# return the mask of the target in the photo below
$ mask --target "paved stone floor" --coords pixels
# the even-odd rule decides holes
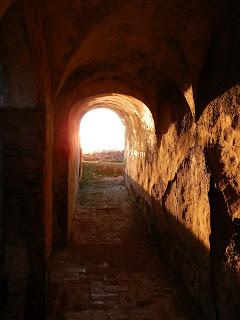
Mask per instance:
[[[51,301],[51,315],[47,319],[72,320],[167,320],[202,319],[194,309],[192,302],[186,294],[168,274],[168,269],[161,259],[154,244],[148,236],[144,224],[127,191],[123,184],[122,178],[105,178],[99,180],[98,184],[85,186],[80,189],[78,202],[73,223],[74,227],[70,246],[55,253],[51,263],[51,277],[50,281]]]

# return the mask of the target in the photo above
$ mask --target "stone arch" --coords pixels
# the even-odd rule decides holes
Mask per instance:
[[[74,209],[78,187],[79,153],[79,125],[81,117],[89,110],[102,106],[106,107],[116,112],[126,122],[126,159],[131,159],[131,161],[126,160],[126,176],[129,177],[129,167],[135,160],[136,156],[143,161],[151,161],[150,157],[154,157],[154,153],[150,156],[150,150],[155,150],[156,146],[155,126],[153,117],[151,112],[145,103],[131,95],[113,92],[107,92],[100,94],[86,96],[83,100],[76,96],[66,112],[67,105],[62,110],[62,116],[55,123],[55,139],[59,142],[54,146],[54,151],[56,159],[54,174],[55,179],[54,206],[54,217],[53,234],[56,244],[64,243],[68,240],[70,233],[72,216]]]

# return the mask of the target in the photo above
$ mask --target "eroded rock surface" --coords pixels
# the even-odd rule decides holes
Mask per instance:
[[[178,131],[179,123],[172,124],[163,136],[159,147],[156,152],[155,161],[150,164],[145,159],[141,160],[133,157],[127,163],[127,184],[139,200],[154,234],[158,238],[162,250],[173,267],[182,278],[191,294],[202,307],[207,317],[223,319],[237,319],[239,312],[238,292],[240,283],[239,272],[240,265],[239,246],[240,237],[239,224],[240,214],[239,210],[240,198],[239,178],[240,166],[239,162],[240,150],[239,144],[240,138],[240,118],[239,105],[240,87],[236,86],[217,98],[207,106],[199,120],[191,125],[187,131],[184,127]],[[145,173],[140,176],[138,172]]]

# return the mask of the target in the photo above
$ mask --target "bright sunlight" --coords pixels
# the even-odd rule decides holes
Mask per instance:
[[[89,111],[85,114],[81,121],[80,126],[80,134],[81,146],[84,153],[88,153],[106,150],[124,150],[125,142],[125,127],[122,122],[118,115],[114,112],[106,108],[100,108]]]

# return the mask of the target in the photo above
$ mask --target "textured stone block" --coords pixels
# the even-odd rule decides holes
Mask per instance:
[[[21,175],[33,173],[37,171],[39,167],[38,163],[37,165],[37,160],[32,158],[25,158],[20,157],[16,158],[7,158],[5,161],[5,169],[6,175],[17,174],[21,174]]]

